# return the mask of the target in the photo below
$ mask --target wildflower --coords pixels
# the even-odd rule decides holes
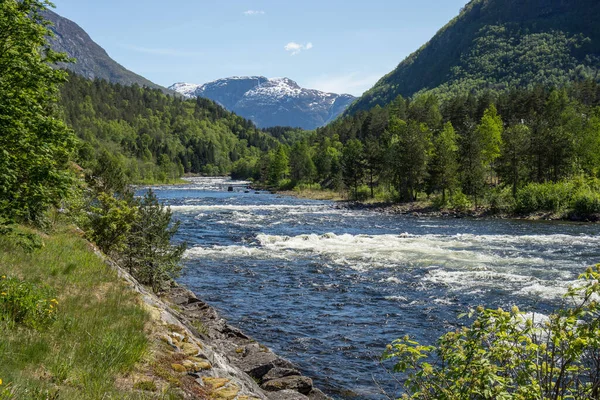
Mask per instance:
[[[58,304],[58,301],[55,299],[50,300],[51,304],[52,303]]]
[[[2,296],[6,296],[8,294],[6,292],[2,292],[1,294]]]

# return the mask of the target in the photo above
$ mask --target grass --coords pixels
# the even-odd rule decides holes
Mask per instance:
[[[0,320],[0,395],[9,388],[15,399],[117,399],[134,399],[143,398],[144,394],[127,389],[120,389],[117,384],[118,379],[133,371],[135,366],[148,354],[149,340],[145,328],[149,319],[147,312],[139,304],[135,293],[119,280],[115,272],[104,264],[91,250],[88,243],[73,231],[63,227],[49,236],[43,236],[44,247],[29,253],[16,245],[9,238],[0,236],[0,275],[18,279],[37,285],[50,287],[56,295],[58,303],[56,320],[48,327],[38,330]]]

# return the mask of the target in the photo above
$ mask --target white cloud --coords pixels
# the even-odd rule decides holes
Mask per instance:
[[[290,42],[284,46],[284,49],[289,52],[290,52],[292,56],[296,55],[303,51],[312,49],[314,47],[312,43],[310,42],[309,42],[305,44],[301,44],[294,42]]]
[[[248,10],[243,12],[244,15],[249,16],[265,15],[266,13],[265,11],[261,10]]]
[[[314,88],[323,91],[341,94],[342,93],[348,93],[356,96],[360,96],[367,90],[374,86],[374,84],[386,73],[384,72],[376,74],[365,74],[358,72],[352,72],[340,75],[324,75],[311,79],[307,83],[307,87]]]

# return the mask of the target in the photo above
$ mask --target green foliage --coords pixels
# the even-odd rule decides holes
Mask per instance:
[[[463,212],[472,209],[473,205],[467,196],[461,191],[456,191],[450,196],[449,203],[449,208],[459,211]]]
[[[186,173],[224,175],[235,171],[237,178],[249,178],[256,172],[253,168],[263,151],[275,149],[278,145],[277,140],[256,128],[251,122],[227,111],[210,100],[204,99],[185,100],[167,95],[158,90],[133,86],[121,86],[102,81],[91,81],[69,73],[69,81],[62,86],[61,101],[67,123],[81,139],[77,160],[81,166],[91,171],[93,177],[102,177],[105,182],[171,182]],[[112,175],[104,174],[107,164]]]
[[[97,244],[100,249],[107,254],[117,254],[125,248],[128,236],[134,223],[138,217],[136,208],[128,203],[126,200],[121,200],[108,193],[100,192],[97,198],[97,203],[93,204],[88,215],[88,220],[86,225],[86,229],[89,239]]]
[[[131,372],[146,354],[148,343],[147,330],[149,317],[144,309],[139,304],[139,298],[90,248],[89,243],[74,233],[72,228],[57,226],[52,234],[44,236],[45,247],[31,253],[15,246],[5,237],[0,237],[0,265],[8,277],[26,277],[25,284],[34,286],[33,294],[38,292],[41,300],[52,301],[55,292],[59,302],[55,321],[38,330],[26,328],[20,325],[0,322],[0,376],[4,383],[0,389],[7,387],[13,399],[52,399],[57,391],[61,400],[116,398],[120,399],[139,398],[116,384],[116,379]],[[45,371],[40,374],[31,371]]]
[[[451,122],[447,122],[444,126],[443,130],[433,139],[433,156],[429,165],[428,192],[442,191],[442,202],[445,203],[446,199],[446,192],[456,187],[458,183],[458,139]]]
[[[582,0],[575,2],[567,2],[559,0],[526,0],[522,1],[504,0],[472,0],[464,7],[460,14],[445,26],[429,41],[399,64],[397,68],[385,76],[346,111],[346,115],[353,115],[362,110],[367,110],[377,105],[382,106],[388,105],[399,95],[407,97],[423,92],[434,93],[442,98],[471,93],[481,94],[486,91],[504,92],[516,88],[531,88],[537,85],[548,87],[563,87],[571,82],[589,79],[598,80],[600,68],[600,31],[596,22],[600,17],[600,4],[594,0]]]
[[[431,153],[431,133],[426,124],[411,120],[407,123],[392,116],[388,130],[391,138],[391,145],[389,150],[388,161],[391,164],[395,183],[402,200],[407,201],[412,201],[416,200],[418,190],[422,188],[426,176],[427,166]]]
[[[20,325],[34,329],[44,329],[56,321],[56,316],[58,305],[55,295],[50,288],[37,285],[15,278],[6,277],[6,275],[0,276],[0,322],[4,323]]]
[[[343,170],[343,177],[344,183],[350,190],[354,199],[358,199],[358,188],[361,186],[365,171],[364,169],[363,148],[363,143],[356,139],[354,139],[349,141],[343,149],[342,157],[341,161]]]
[[[24,1],[8,0],[0,2],[0,80],[0,168],[0,215],[15,217],[22,221],[40,221],[49,205],[58,205],[61,198],[67,195],[72,181],[72,175],[68,168],[70,156],[75,144],[74,136],[57,115],[57,104],[58,85],[64,81],[66,76],[64,72],[52,68],[51,64],[67,61],[66,57],[47,48],[46,39],[51,33],[41,14],[50,3],[44,0],[28,0]]]
[[[578,191],[573,200],[573,211],[578,215],[585,216],[596,215],[600,214],[600,193],[589,191],[583,190]]]
[[[517,212],[526,213],[538,211],[560,212],[566,210],[571,203],[574,194],[576,190],[576,186],[573,183],[564,181],[556,183],[531,183],[518,191],[516,200]]]
[[[600,394],[600,378],[597,373],[600,360],[600,305],[597,300],[600,290],[600,264],[594,268],[589,268],[580,278],[584,283],[569,290],[566,296],[570,306],[555,312],[546,319],[539,320],[521,312],[515,307],[509,312],[502,310],[487,310],[482,307],[468,314],[475,319],[471,326],[447,333],[439,339],[437,346],[423,346],[407,337],[397,340],[388,346],[383,358],[395,360],[394,372],[409,373],[405,386],[407,393],[402,397],[417,399],[523,399],[596,399]]]
[[[187,247],[186,243],[175,246],[170,243],[179,228],[179,222],[172,223],[172,212],[159,202],[153,191],[149,190],[138,203],[137,212],[134,220],[125,240],[126,244],[121,256],[124,266],[142,283],[151,286],[155,292],[160,290],[163,283],[168,282],[177,277],[181,269],[180,260]]]
[[[385,198],[396,201],[411,201],[424,192],[430,198],[436,199],[436,207],[452,207],[463,210],[481,206],[502,213],[549,211],[566,215],[575,208],[575,197],[581,198],[571,215],[575,218],[586,218],[595,208],[594,200],[600,189],[597,185],[588,187],[585,180],[596,179],[600,170],[600,84],[589,80],[573,83],[562,90],[537,87],[530,89],[514,89],[501,94],[487,92],[476,95],[454,95],[440,101],[433,95],[420,95],[411,100],[399,97],[386,107],[378,107],[336,120],[332,124],[301,137],[303,142],[293,143],[290,155],[302,154],[303,165],[310,165],[311,158],[316,170],[313,179],[305,178],[306,183],[316,182],[324,189],[339,190],[342,181],[352,198],[359,198],[358,188],[365,183],[370,187],[370,198],[375,198],[377,189],[398,194]],[[460,189],[464,193],[456,197],[455,206],[445,197]],[[562,187],[561,182],[569,184],[567,188]],[[579,187],[572,182],[582,182]]]

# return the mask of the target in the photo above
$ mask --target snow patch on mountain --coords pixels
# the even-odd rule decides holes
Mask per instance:
[[[281,126],[292,126],[307,129],[314,129],[330,122],[343,112],[355,98],[348,94],[341,95],[302,88],[294,81],[286,77],[274,78],[268,78],[261,76],[239,76],[221,79],[201,85],[186,83],[179,83],[172,85],[171,89],[189,98],[198,97],[208,98],[218,103],[227,109],[255,122],[258,127]]]

